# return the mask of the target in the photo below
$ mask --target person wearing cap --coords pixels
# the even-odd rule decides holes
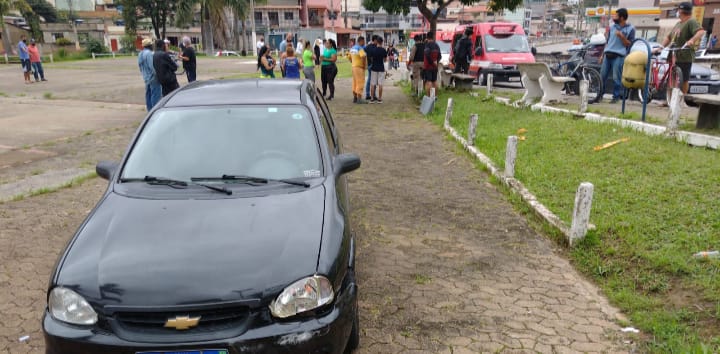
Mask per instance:
[[[144,38],[142,42],[143,49],[138,56],[138,65],[144,81],[145,87],[145,99],[147,112],[151,110],[157,102],[159,102],[162,96],[162,88],[157,78],[153,64],[153,56],[154,54],[152,50],[153,42],[151,38]]]
[[[33,82],[30,77],[30,73],[31,69],[30,59],[27,44],[27,40],[25,35],[21,35],[21,39],[18,43],[18,52],[19,58],[21,62],[21,66],[23,70],[24,79],[26,84],[32,84]]]
[[[685,48],[675,52],[676,57],[675,62],[682,72],[682,90],[684,94],[687,94],[689,86],[689,81],[692,63],[694,59],[697,45],[705,34],[705,32],[701,26],[692,16],[693,7],[691,2],[683,2],[678,5],[677,14],[680,20],[671,31],[664,39],[659,50],[671,44],[676,48]],[[660,105],[664,106],[668,105],[664,99]],[[668,98],[670,95],[672,88],[668,87]]]
[[[48,81],[44,76],[44,72],[39,51],[37,47],[34,39],[31,39],[28,47],[28,51],[31,65],[33,70],[33,74],[35,82],[44,81]]]
[[[613,89],[613,95],[610,103],[617,103],[625,94],[625,90],[622,84],[622,73],[624,60],[628,49],[632,44],[635,39],[635,28],[627,22],[628,16],[628,11],[624,8],[619,8],[613,15],[613,24],[609,29],[607,41],[601,61],[601,81],[606,83],[610,75],[612,75]]]
[[[156,76],[162,88],[162,96],[164,97],[179,87],[178,81],[175,73],[178,68],[177,64],[171,57],[168,52],[168,44],[161,39],[156,41],[156,50],[153,56],[153,66],[155,70]]]

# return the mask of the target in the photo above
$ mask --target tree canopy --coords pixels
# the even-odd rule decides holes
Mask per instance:
[[[58,14],[54,6],[45,0],[25,0],[32,9],[35,14],[39,16],[43,17],[46,23],[56,23],[58,20]]]
[[[411,2],[406,0],[362,0],[362,4],[368,11],[376,12],[382,9],[391,14],[402,14],[407,15],[410,10]],[[429,22],[431,31],[435,31],[438,17],[443,11],[452,1],[450,0],[417,0],[417,6],[420,12]],[[495,12],[499,12],[503,10],[508,10],[512,11],[523,4],[525,0],[490,0],[487,5],[489,9]],[[479,2],[479,0],[459,0],[464,5],[471,5]]]

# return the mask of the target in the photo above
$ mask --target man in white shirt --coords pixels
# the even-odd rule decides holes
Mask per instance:
[[[264,37],[262,36],[260,36],[258,41],[256,45],[256,47],[259,54],[261,48],[265,45],[264,41]]]

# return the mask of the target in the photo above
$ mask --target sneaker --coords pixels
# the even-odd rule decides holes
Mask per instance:
[[[374,98],[370,99],[369,102],[370,104],[374,104],[377,103],[377,100]]]
[[[42,77],[41,81],[49,81],[47,79],[43,78]]]
[[[366,101],[370,101],[371,99],[371,97],[370,96],[366,96],[365,99]]]
[[[659,100],[655,103],[660,107],[668,107],[668,103],[664,100]]]
[[[383,102],[382,99],[377,99],[377,103],[380,104],[384,103]]]

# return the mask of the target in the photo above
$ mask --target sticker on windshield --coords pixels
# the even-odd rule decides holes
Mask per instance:
[[[277,113],[278,111],[279,110],[275,107],[269,107],[268,110],[269,113]]]
[[[303,119],[303,115],[299,113],[296,113],[292,115],[292,118],[296,120],[300,120]]]
[[[319,177],[321,176],[321,172],[318,170],[305,170],[304,172],[304,176],[307,177]]]

